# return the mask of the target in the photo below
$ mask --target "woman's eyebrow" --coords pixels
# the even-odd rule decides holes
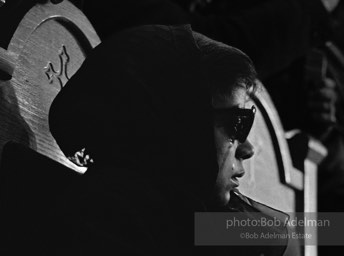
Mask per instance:
[[[236,109],[240,109],[240,107],[241,109],[240,104],[236,104],[231,106],[219,108],[215,108],[215,110],[227,110]]]

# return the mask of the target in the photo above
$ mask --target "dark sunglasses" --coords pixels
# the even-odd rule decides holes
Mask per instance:
[[[230,139],[237,140],[243,144],[246,140],[252,127],[256,111],[255,105],[250,109],[237,108],[223,109],[214,109],[214,117],[215,125],[223,128],[227,135]]]

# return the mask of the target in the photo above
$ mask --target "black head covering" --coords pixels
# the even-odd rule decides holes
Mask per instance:
[[[172,27],[155,25],[149,25],[122,31],[97,47],[57,96],[52,104],[49,115],[50,130],[62,150],[66,156],[73,156],[76,151],[85,147],[95,161],[95,166],[103,165],[112,166],[108,171],[116,171],[114,167],[125,167],[145,175],[186,185],[193,189],[207,194],[214,184],[217,173],[217,167],[213,135],[213,126],[211,112],[211,93],[200,66],[201,55],[189,26]]]

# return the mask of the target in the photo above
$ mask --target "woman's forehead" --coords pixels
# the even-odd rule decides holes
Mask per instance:
[[[250,99],[248,93],[247,88],[242,86],[237,86],[239,87],[232,88],[229,93],[228,93],[224,95],[215,95],[213,98],[213,107],[216,108],[231,108],[235,107],[244,108],[246,104]]]

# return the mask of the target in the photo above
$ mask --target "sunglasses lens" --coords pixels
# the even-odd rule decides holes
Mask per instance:
[[[243,144],[246,140],[252,127],[256,111],[255,105],[250,109],[235,109],[224,111],[223,112],[220,119],[219,125],[223,127],[228,137],[234,140],[237,140]]]
[[[247,112],[247,116],[246,114],[243,119],[241,133],[239,138],[237,139],[242,143],[244,143],[246,141],[249,134],[253,125],[254,120],[255,116],[256,110],[255,106],[251,106],[253,107]]]
[[[238,131],[238,138],[239,142],[244,143],[246,140],[248,136],[253,124],[254,116],[245,116],[247,117],[243,117],[241,122],[240,129]]]

